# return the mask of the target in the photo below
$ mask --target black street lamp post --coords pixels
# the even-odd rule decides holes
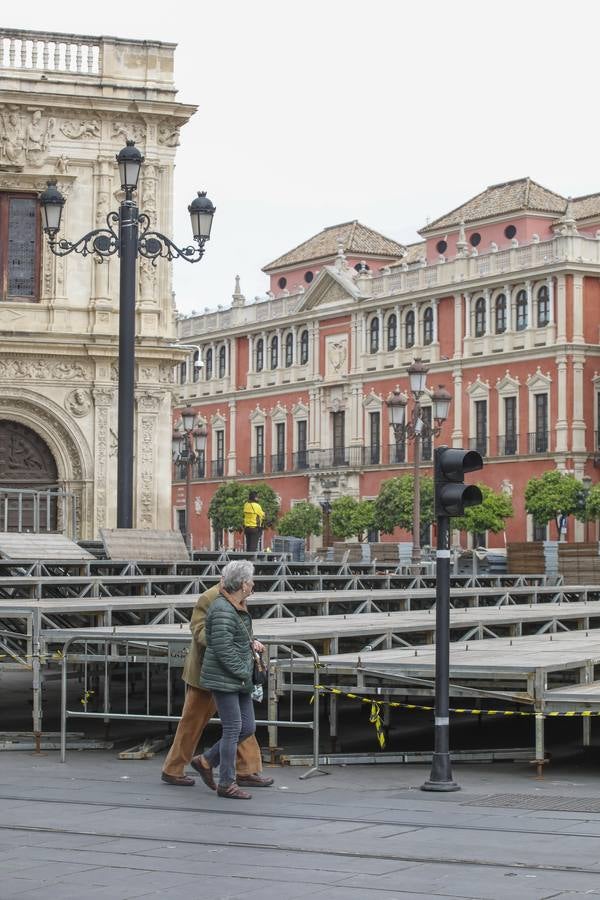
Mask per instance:
[[[406,421],[406,410],[408,403],[408,396],[400,391],[399,387],[389,394],[386,403],[389,411],[390,425],[393,429],[397,449],[405,440],[414,441],[414,452],[413,537],[412,560],[413,566],[420,566],[421,558],[420,474],[422,444],[423,440],[440,434],[442,424],[447,420],[451,396],[442,384],[432,393],[434,426],[421,419],[421,398],[426,388],[426,379],[429,369],[419,358],[415,358],[412,364],[408,366],[409,384],[414,402],[409,422]]]
[[[192,469],[205,455],[205,451],[207,440],[208,430],[205,424],[200,425],[198,417],[193,408],[187,406],[182,412],[183,432],[177,430],[173,431],[172,442],[173,458],[175,465],[186,466],[186,532],[185,539],[188,550],[192,552],[191,513],[192,504],[191,487],[191,479]]]
[[[49,181],[47,188],[40,196],[43,228],[49,239],[49,247],[54,255],[63,256],[75,252],[83,256],[92,255],[100,262],[117,253],[120,259],[118,411],[117,498],[117,528],[129,528],[133,527],[133,465],[135,358],[135,324],[136,262],[139,255],[148,259],[155,265],[159,258],[170,260],[181,258],[191,263],[198,262],[203,257],[205,244],[209,240],[215,208],[204,192],[198,194],[188,208],[190,215],[194,240],[197,245],[180,248],[159,231],[150,230],[149,216],[139,212],[134,196],[144,158],[133,142],[129,140],[116,157],[124,196],[118,212],[110,211],[106,218],[106,227],[92,230],[74,242],[58,237],[65,199],[58,190],[55,181]]]

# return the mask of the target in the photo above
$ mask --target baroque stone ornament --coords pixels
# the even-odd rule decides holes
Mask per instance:
[[[90,412],[92,405],[92,399],[89,391],[82,388],[76,388],[67,395],[65,399],[65,408],[73,415],[77,417],[82,417],[86,415]]]
[[[158,143],[165,146],[172,147],[177,147],[179,144],[179,128],[175,127],[170,124],[162,123],[158,129]]]
[[[137,143],[140,143],[144,141],[146,137],[146,129],[144,125],[140,124],[133,124],[129,122],[119,121],[115,121],[112,126],[111,135],[112,138],[122,137],[125,141],[129,140],[133,140]]]

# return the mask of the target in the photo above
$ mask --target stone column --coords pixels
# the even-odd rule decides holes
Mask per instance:
[[[439,303],[438,299],[434,299],[432,302],[433,319],[432,324],[432,344],[438,344],[438,311]]]
[[[506,299],[506,333],[509,334],[513,332],[513,313],[512,290],[511,286],[507,284],[503,289]]]
[[[308,448],[317,450],[320,446],[320,441],[318,435],[318,427],[320,423],[318,419],[319,407],[319,388],[310,388],[308,392],[309,397],[308,436]]]
[[[573,297],[572,301],[573,309],[573,344],[581,344],[585,343],[584,334],[583,309],[583,276],[579,274],[573,274],[572,278],[573,290]]]
[[[254,335],[250,334],[248,337],[248,374],[254,373],[255,369],[254,341]]]
[[[566,277],[560,274],[557,278],[556,305],[556,313],[557,335],[556,339],[558,343],[565,343],[567,339],[567,328],[566,323],[567,319],[566,300]]]
[[[556,356],[557,374],[557,410],[556,433],[556,452],[566,452],[568,449],[568,432],[567,409],[567,356],[562,353]]]
[[[471,335],[471,314],[472,298],[471,294],[468,293],[464,295],[465,299],[465,338],[470,339]]]
[[[93,274],[93,286],[90,307],[92,319],[92,329],[94,333],[110,331],[110,310],[112,306],[112,299],[110,294],[109,277],[111,269],[111,260],[105,258],[102,262],[94,255],[92,268]],[[94,171],[94,190],[95,228],[107,228],[107,223],[106,219],[111,207],[112,190],[114,167],[114,158],[105,154],[99,154]]]
[[[238,337],[233,336],[228,339],[227,359],[228,365],[229,385],[231,390],[236,390],[237,386],[237,343]]]
[[[586,449],[586,430],[583,407],[584,389],[583,377],[585,357],[584,352],[574,352],[572,357],[573,363],[573,398],[572,403],[573,409],[571,449],[575,453],[585,453]]]
[[[453,295],[454,297],[454,358],[462,358],[463,327],[463,309],[462,294],[458,292]]]
[[[489,288],[484,289],[485,309],[485,329],[484,333],[487,337],[493,333],[491,318],[491,292]]]
[[[462,392],[463,376],[461,367],[457,366],[452,370],[453,384],[453,397],[452,406],[454,410],[454,425],[451,437],[453,446],[462,448],[463,444],[462,415]]]
[[[227,455],[227,474],[234,477],[237,473],[236,431],[236,421],[237,415],[236,400],[232,398],[229,402],[229,451]]]

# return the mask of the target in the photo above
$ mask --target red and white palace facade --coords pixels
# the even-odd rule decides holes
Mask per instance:
[[[420,242],[404,247],[355,222],[330,227],[264,268],[271,282],[266,298],[247,303],[237,283],[230,308],[179,320],[179,341],[198,346],[203,368],[181,367],[176,423],[184,406],[192,405],[209,428],[205,459],[193,468],[191,530],[195,547],[215,546],[206,513],[212,496],[223,480],[267,481],[281,498],[282,513],[298,500],[348,495],[372,499],[383,480],[412,471],[412,445],[395,446],[385,400],[397,384],[408,393],[407,366],[418,356],[429,366],[428,389],[444,384],[453,397],[449,416],[436,443],[478,449],[486,459],[479,480],[511,494],[516,516],[507,522],[506,539],[520,541],[545,537],[524,512],[523,495],[527,480],[553,468],[597,481],[600,378],[600,193],[569,200],[527,179],[492,186],[422,229]],[[176,468],[173,489],[174,527],[182,527],[185,514],[185,471]],[[585,526],[569,521],[567,540],[583,540]],[[431,474],[431,446],[424,445],[423,474]],[[503,545],[504,535],[489,535],[489,546]],[[424,416],[432,415],[428,395],[423,400]],[[398,532],[393,539],[409,540],[411,536]]]

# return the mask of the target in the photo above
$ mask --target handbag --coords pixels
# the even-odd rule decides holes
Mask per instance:
[[[262,686],[266,685],[268,674],[267,664],[261,654],[253,650],[254,659],[252,677],[252,683],[256,686]]]

